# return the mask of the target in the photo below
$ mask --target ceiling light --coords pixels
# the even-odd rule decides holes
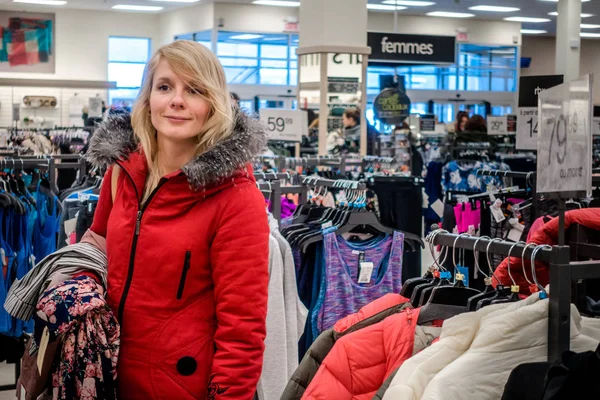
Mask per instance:
[[[161,6],[150,6],[128,5],[116,5],[111,8],[115,10],[137,11],[159,11],[165,8]]]
[[[544,18],[521,17],[516,16],[514,17],[508,17],[503,19],[506,21],[516,22],[533,23],[540,23],[552,21],[550,19]]]
[[[541,0],[539,1],[552,2],[558,2],[558,0]],[[590,0],[580,0],[583,2],[588,2],[592,0]]]
[[[515,50],[510,50],[506,49],[508,50],[491,50],[490,53],[495,54],[515,54]]]
[[[594,38],[600,38],[600,33],[583,32],[579,34],[581,37]]]
[[[293,1],[273,0],[255,0],[252,4],[261,5],[279,6],[286,7],[299,7],[301,2],[297,1]]]
[[[520,11],[520,9],[515,7],[505,7],[497,6],[481,5],[477,5],[479,6],[475,6],[469,7],[470,10],[477,11],[501,12],[511,12]]]
[[[42,5],[57,6],[61,6],[67,4],[67,1],[63,0],[13,0],[13,3],[20,3],[31,4]]]
[[[474,14],[466,13],[449,12],[441,11],[434,11],[436,12],[431,12],[426,14],[426,15],[436,17],[460,18],[467,18],[476,16]]]
[[[544,34],[548,32],[545,30],[526,29],[521,29],[520,32],[523,34]]]
[[[595,16],[593,15],[595,14],[586,13],[582,13],[581,16],[581,18],[587,18]],[[555,11],[553,12],[548,13],[548,15],[553,16],[558,16],[558,12]]]
[[[370,10],[392,11],[398,11],[406,9],[408,7],[400,6],[389,5],[379,4],[367,4],[367,9]]]
[[[596,24],[581,24],[580,27],[584,29],[596,29],[600,28],[600,25]]]
[[[263,37],[263,35],[253,34],[239,34],[241,35],[230,36],[229,39],[240,40],[249,40],[261,38]]]
[[[150,1],[160,2],[164,2],[181,3],[193,3],[201,1],[202,0],[151,0]]]
[[[402,0],[386,0],[382,2],[384,3],[382,4],[388,4],[402,6],[407,6],[422,7],[435,5],[437,3],[430,1],[424,1]]]

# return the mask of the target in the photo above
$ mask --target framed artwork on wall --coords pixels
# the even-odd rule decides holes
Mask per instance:
[[[55,73],[55,14],[0,11],[0,72],[6,72]]]

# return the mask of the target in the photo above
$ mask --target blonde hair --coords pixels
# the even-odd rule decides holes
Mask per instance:
[[[234,122],[234,113],[224,71],[217,57],[206,47],[193,41],[181,40],[164,46],[157,50],[145,67],[142,83],[138,97],[133,109],[131,119],[134,132],[145,154],[149,168],[148,178],[144,192],[144,202],[156,186],[161,178],[156,156],[158,151],[157,138],[157,132],[151,121],[150,108],[150,96],[152,91],[155,72],[162,61],[166,61],[173,72],[208,100],[210,106],[208,116],[197,136],[196,157],[225,139],[231,134]]]

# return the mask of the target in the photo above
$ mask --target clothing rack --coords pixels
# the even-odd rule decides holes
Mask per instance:
[[[549,263],[550,281],[548,335],[548,361],[552,362],[560,359],[562,353],[569,350],[570,340],[571,303],[572,297],[572,281],[596,278],[600,278],[600,261],[570,261],[570,246],[558,245],[548,249],[542,249],[536,255],[536,261],[541,261]],[[493,241],[476,237],[469,237],[446,233],[438,233],[433,237],[432,244],[483,252],[489,248],[489,252],[507,256],[512,247],[511,256],[523,256],[523,250],[525,258],[530,258],[535,247],[531,246],[527,247],[507,241]],[[558,229],[562,231],[564,244],[564,220],[563,227]]]
[[[265,195],[265,198],[271,201],[272,205],[273,212],[272,213],[274,217],[279,221],[281,220],[281,187],[279,181],[268,181],[266,182],[257,182],[257,186],[261,192]]]
[[[367,186],[365,182],[361,181],[339,180],[335,180],[325,179],[318,177],[311,176],[313,177],[305,177],[302,182],[303,185],[306,185],[312,188],[317,187],[322,187],[343,189],[362,190],[366,190]]]

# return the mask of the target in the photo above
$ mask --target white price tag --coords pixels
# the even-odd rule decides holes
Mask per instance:
[[[306,111],[296,110],[266,109],[260,109],[260,118],[266,129],[270,140],[301,142],[303,134],[308,136],[308,128],[307,115]]]
[[[507,116],[500,117],[496,116],[489,116],[487,119],[487,123],[488,135],[506,135],[508,130],[507,125]]]
[[[522,231],[519,230],[515,228],[512,228],[509,232],[507,239],[514,242],[516,242],[520,241],[522,235]]]
[[[440,199],[437,199],[431,206],[431,207],[437,215],[441,218],[443,218],[444,212],[444,205]]]
[[[496,201],[490,208],[491,212],[495,219],[497,223],[504,221],[506,219],[499,203],[501,204],[500,200],[496,200]]]
[[[537,149],[538,151],[536,184],[537,193],[564,193],[566,197],[584,196],[591,192],[592,128],[593,88],[593,75],[585,76],[546,90],[539,94],[540,126],[540,131]]]
[[[324,223],[321,225],[321,229],[326,229],[332,227],[332,221],[327,221],[329,222]]]
[[[368,283],[371,281],[371,277],[374,267],[373,263],[371,262],[361,262],[360,265],[360,271],[359,276],[358,283]]]
[[[521,107],[518,109],[517,122],[516,149],[519,150],[537,150],[538,120],[538,109],[535,107]]]

